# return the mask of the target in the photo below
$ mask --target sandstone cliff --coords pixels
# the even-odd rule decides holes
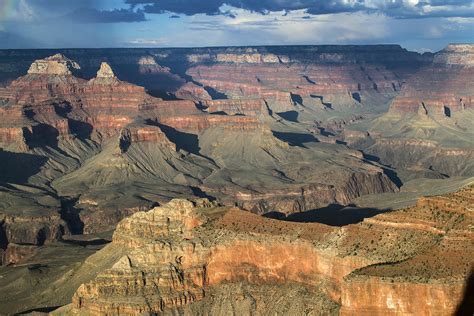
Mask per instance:
[[[119,224],[113,238],[113,245],[122,247],[126,254],[110,269],[103,271],[93,280],[80,286],[69,309],[71,313],[99,315],[103,314],[172,313],[178,311],[185,314],[241,311],[245,313],[267,314],[276,311],[289,301],[285,299],[273,305],[266,305],[264,297],[258,292],[277,284],[289,292],[304,288],[304,296],[291,298],[294,306],[312,296],[320,304],[316,306],[309,304],[307,308],[294,310],[294,314],[336,314],[338,304],[342,315],[381,315],[402,313],[428,315],[434,313],[453,314],[463,298],[466,282],[472,267],[472,231],[473,219],[470,209],[473,187],[449,195],[423,199],[414,207],[369,218],[358,224],[337,228],[315,223],[296,223],[267,219],[233,208],[216,208],[202,201],[195,204],[182,200],[174,200],[167,205],[133,215]],[[231,284],[241,284],[247,289],[244,296],[230,307],[222,304],[222,299],[230,299],[228,289]],[[441,262],[440,253],[450,252],[450,258]],[[265,304],[266,310],[259,310],[259,303]],[[248,306],[248,298],[255,303]]]

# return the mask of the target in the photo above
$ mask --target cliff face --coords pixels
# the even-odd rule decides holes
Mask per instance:
[[[464,296],[464,290],[472,265],[472,234],[469,229],[474,219],[467,208],[472,204],[472,187],[456,193],[438,197],[424,198],[414,207],[369,218],[358,224],[337,228],[314,223],[297,223],[266,219],[238,209],[216,208],[203,200],[194,205],[185,200],[174,200],[167,205],[133,215],[119,224],[113,238],[113,245],[123,247],[126,254],[109,269],[102,272],[93,280],[82,285],[74,296],[70,312],[100,314],[172,313],[178,310],[190,313],[198,313],[218,309],[225,313],[238,307],[246,309],[244,300],[232,307],[221,306],[220,301],[230,297],[226,288],[236,283],[244,285],[250,294],[279,283],[289,293],[300,286],[306,289],[308,295],[321,303],[313,312],[330,314],[337,311],[337,305],[341,306],[340,313],[346,315],[381,315],[403,313],[428,315],[432,313],[453,314]],[[254,303],[249,311],[253,312],[265,299],[257,294],[249,295]],[[307,295],[290,298],[296,306]],[[278,309],[281,303],[266,307],[266,313]],[[446,252],[451,254],[443,260],[440,254]],[[293,312],[306,314],[302,309]]]
[[[37,247],[42,246],[56,240],[60,239],[65,235],[70,234],[69,223],[62,218],[61,213],[61,205],[56,199],[46,192],[38,189],[32,189],[27,193],[19,189],[13,188],[7,185],[0,185],[0,262],[5,265],[23,263],[36,252]]]
[[[471,162],[473,153],[473,133],[471,127],[474,116],[473,90],[474,84],[474,75],[472,45],[450,45],[435,55],[433,64],[422,68],[408,79],[392,102],[388,112],[375,119],[369,128],[369,135],[361,135],[347,138],[348,143],[363,150],[367,153],[380,158],[383,163],[399,168],[419,172],[428,170],[441,176],[446,175],[452,176],[473,175],[474,167]]]
[[[210,66],[202,65],[191,68],[186,72],[196,81],[212,88],[226,95],[230,98],[262,98],[271,104],[280,99],[280,93],[287,92],[292,100],[285,109],[280,105],[274,105],[276,111],[290,110],[293,102],[302,104],[311,107],[319,100],[322,107],[325,103],[329,108],[340,109],[352,107],[356,104],[370,104],[370,98],[374,95],[388,99],[401,88],[402,82],[393,72],[387,69],[383,65],[327,64],[306,65],[298,64],[285,65],[279,64],[264,64],[260,65],[224,63]]]
[[[78,201],[79,223],[84,232],[95,232],[108,228],[121,217],[139,209],[143,202],[148,206],[176,195],[175,186],[186,196],[198,194],[215,196],[227,204],[237,203],[256,212],[264,212],[274,209],[289,212],[305,210],[331,203],[347,203],[352,199],[363,194],[398,190],[383,173],[383,170],[364,163],[361,155],[337,145],[317,149],[319,140],[309,134],[301,134],[312,146],[289,146],[285,135],[292,132],[274,132],[274,128],[288,130],[286,124],[274,116],[272,108],[276,103],[291,109],[294,105],[291,92],[282,92],[283,87],[264,88],[262,95],[247,96],[243,99],[224,99],[212,100],[205,87],[190,82],[180,92],[189,100],[164,100],[147,94],[144,88],[120,80],[108,63],[103,62],[94,77],[88,81],[74,76],[79,66],[62,54],[35,61],[29,73],[15,80],[3,90],[4,104],[0,109],[8,118],[0,124],[0,145],[9,151],[29,152],[47,159],[41,167],[30,174],[33,182],[52,187],[62,196]],[[139,199],[134,191],[137,183],[164,188],[165,192]],[[150,58],[139,59],[139,65],[145,67],[147,75],[164,71]],[[118,210],[113,197],[118,187],[127,187],[125,197],[127,207]],[[348,165],[330,163],[329,158],[334,150],[340,151],[337,159],[347,160]],[[319,160],[327,166],[325,170],[307,166]],[[257,71],[268,72],[268,79],[275,74],[274,69],[262,67]],[[326,187],[325,192],[319,192],[311,187]],[[230,63],[221,61],[225,71]],[[257,178],[253,175],[255,168],[259,168]],[[251,73],[242,72],[246,79]],[[290,76],[294,69],[285,72]],[[311,173],[302,172],[306,167]]]
[[[366,223],[401,230],[406,229],[436,236],[437,240],[433,247],[429,248],[417,255],[392,264],[379,264],[366,267],[353,272],[344,282],[341,315],[385,315],[396,311],[401,313],[429,315],[436,314],[455,314],[459,304],[463,297],[468,295],[468,285],[464,283],[472,272],[473,262],[471,257],[473,233],[470,228],[473,218],[469,210],[473,202],[472,187],[449,195],[420,199],[414,208],[366,219]],[[367,294],[370,290],[378,294],[374,297]]]
[[[367,162],[360,152],[347,148],[340,137],[321,122],[342,116],[333,126],[348,124],[381,109],[397,93],[410,73],[431,61],[430,57],[408,52],[396,46],[352,47],[325,46],[311,47],[279,47],[140,50],[61,50],[59,54],[51,51],[0,51],[0,79],[9,84],[0,89],[0,113],[5,119],[0,122],[0,146],[5,154],[6,173],[0,176],[0,184],[33,185],[48,191],[61,206],[54,212],[78,233],[93,233],[111,229],[123,217],[178,196],[215,198],[225,205],[237,205],[260,214],[276,210],[287,214],[322,207],[330,203],[347,204],[360,195],[395,191],[399,188],[390,180],[382,166]],[[43,220],[42,208],[37,208],[34,217],[48,230],[49,222]],[[19,155],[30,162],[22,169],[14,155]],[[32,193],[32,204],[39,197]],[[13,175],[21,171],[21,177]],[[7,214],[6,207],[0,213]]]
[[[436,54],[433,61],[435,64],[451,66],[472,67],[474,66],[474,48],[472,44],[450,44],[444,49]]]
[[[473,75],[474,71],[472,68],[474,61],[473,45],[465,45],[448,45],[446,48],[435,55],[433,64],[422,69],[409,79],[401,91],[400,95],[396,97],[391,106],[390,112],[403,114],[416,113],[421,116],[430,116],[436,118],[454,118],[465,110],[472,110],[473,105],[471,100],[473,93]]]

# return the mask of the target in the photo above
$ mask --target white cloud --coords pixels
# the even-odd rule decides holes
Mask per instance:
[[[229,39],[238,40],[239,36],[251,34],[248,38],[259,39],[264,44],[277,44],[283,40],[287,44],[310,43],[336,43],[368,40],[372,41],[384,38],[389,32],[386,26],[387,17],[381,14],[353,13],[344,13],[313,16],[308,16],[304,10],[297,10],[286,13],[282,12],[271,12],[265,15],[232,7],[229,11],[236,17],[215,16],[211,17],[202,15],[197,15],[191,18],[191,30],[195,31],[212,33],[223,32],[228,33]]]
[[[134,46],[161,46],[166,44],[167,40],[168,39],[163,38],[155,39],[137,38],[128,41],[125,43],[123,44],[128,44]]]
[[[472,38],[473,18],[436,18],[414,19],[399,19],[380,13],[357,12],[353,13],[340,13],[310,16],[303,10],[269,12],[264,15],[243,9],[227,6],[222,6],[221,11],[229,12],[227,16],[222,15],[212,16],[201,14],[183,17],[178,25],[167,27],[171,35],[161,39],[161,46],[197,46],[256,45],[303,44],[364,44],[397,43],[410,49],[426,51],[429,49],[435,51],[441,49],[448,43],[454,41],[465,41],[465,37]]]

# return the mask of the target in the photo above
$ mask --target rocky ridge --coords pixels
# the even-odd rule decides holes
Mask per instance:
[[[365,220],[361,223],[337,228],[315,223],[295,223],[262,218],[235,208],[217,208],[204,200],[195,204],[182,200],[174,200],[162,207],[135,214],[118,225],[111,247],[122,247],[126,254],[109,269],[103,271],[94,279],[79,287],[68,310],[77,314],[113,314],[158,313],[171,314],[178,311],[185,314],[208,313],[219,310],[226,313],[238,310],[245,313],[253,313],[263,297],[257,289],[281,283],[293,290],[301,286],[321,304],[317,306],[308,305],[309,310],[293,310],[299,314],[336,314],[339,306],[341,315],[382,315],[388,313],[454,313],[462,300],[472,264],[472,227],[474,219],[469,209],[472,204],[473,187],[449,195],[421,199],[415,207],[376,216]],[[239,304],[233,307],[223,305],[223,300],[229,299],[226,288],[235,283],[254,289],[246,294],[255,304]],[[450,252],[449,258],[440,265],[438,253]],[[264,313],[277,309],[278,305],[268,306]],[[377,289],[377,299],[367,295]]]

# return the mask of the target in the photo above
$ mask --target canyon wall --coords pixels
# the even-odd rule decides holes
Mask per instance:
[[[323,302],[315,312],[335,313],[334,304],[339,305],[342,315],[433,314],[454,314],[462,300],[472,266],[472,233],[469,229],[474,219],[468,208],[472,203],[473,187],[449,195],[422,199],[414,207],[367,218],[362,223],[340,227],[332,227],[316,223],[296,223],[263,218],[236,208],[216,208],[206,202],[195,204],[182,200],[174,200],[167,205],[133,215],[119,224],[114,235],[114,244],[125,248],[125,255],[112,267],[78,289],[68,310],[73,313],[109,314],[168,313],[179,310],[186,313],[194,313],[205,310],[212,310],[212,306],[228,295],[224,287],[234,283],[246,284],[255,290],[276,284],[288,287],[304,286],[310,295]],[[449,257],[439,255],[448,252]],[[301,310],[294,313],[306,313]]]

